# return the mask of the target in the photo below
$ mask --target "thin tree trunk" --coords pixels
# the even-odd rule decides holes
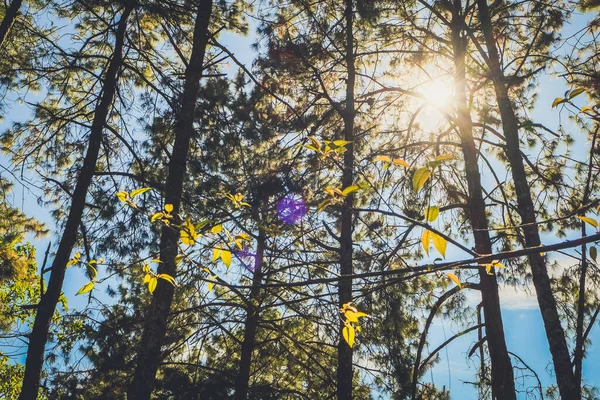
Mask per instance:
[[[574,376],[577,386],[578,392],[581,392],[582,377],[582,367],[584,351],[584,334],[585,301],[586,279],[588,267],[587,256],[587,245],[583,244],[581,248],[581,271],[579,281],[579,289],[577,305],[576,340],[573,363],[574,365]],[[590,158],[588,166],[588,171],[585,189],[582,198],[582,205],[586,205],[589,199],[596,144],[599,128],[597,126],[592,139],[590,150]],[[581,221],[581,229],[582,237],[586,237],[586,223]]]
[[[5,41],[17,17],[22,4],[23,0],[13,0],[8,8],[7,7],[6,13],[0,25],[0,49],[2,49]]]
[[[254,349],[259,316],[260,300],[260,287],[263,275],[262,271],[262,267],[264,256],[265,242],[266,238],[264,228],[259,227],[259,233],[257,243],[257,247],[255,268],[249,302],[248,303],[247,316],[245,324],[244,338],[242,344],[241,350],[240,365],[235,384],[235,400],[247,400],[248,393],[252,355]]]
[[[452,38],[455,69],[455,79],[456,103],[458,114],[458,124],[462,147],[469,193],[468,210],[475,243],[475,249],[478,254],[492,254],[492,246],[489,234],[478,161],[478,151],[473,136],[471,118],[466,96],[466,69],[465,65],[467,38],[461,35],[463,25],[460,0],[455,0],[454,5],[452,23]],[[490,275],[482,266],[479,273],[487,343],[490,356],[491,366],[492,398],[504,400],[516,399],[513,370],[506,344],[501,313],[497,280],[493,268]]]
[[[517,206],[522,222],[526,247],[536,247],[541,244],[530,187],[528,183],[520,150],[518,121],[508,94],[508,90],[504,82],[504,75],[500,66],[500,60],[493,33],[487,0],[477,0],[480,21],[488,54],[488,61],[502,122],[503,129],[506,139],[506,154],[511,168],[517,199]],[[581,395],[577,388],[571,364],[569,351],[562,326],[559,317],[556,300],[553,294],[544,257],[539,252],[529,256],[532,274],[532,278],[545,328],[560,394],[563,400],[580,399]]]
[[[194,30],[191,57],[185,72],[185,81],[175,126],[175,137],[165,189],[165,204],[173,204],[173,215],[179,215],[188,153],[191,139],[204,57],[209,38],[208,30],[213,4],[212,0],[199,0]],[[174,293],[174,286],[160,278],[147,312],[133,380],[128,390],[128,400],[149,399],[155,384],[155,378],[161,358],[161,348],[167,329],[167,320]],[[163,226],[161,233],[159,273],[164,273],[175,277],[177,268],[175,258],[178,253],[179,232],[169,226]]]
[[[25,371],[20,400],[36,400],[39,389],[45,348],[50,324],[60,296],[70,255],[77,238],[77,233],[85,206],[85,199],[94,174],[99,153],[103,131],[114,97],[118,81],[118,73],[122,63],[122,56],[126,32],[127,21],[134,7],[127,6],[121,16],[116,34],[114,52],[104,79],[103,92],[95,112],[90,132],[88,149],[73,194],[69,213],[62,237],[52,264],[50,276],[46,293],[42,296],[38,306],[32,331],[30,335],[25,367]]]
[[[353,0],[346,0],[345,9],[346,31],[345,55],[347,68],[346,87],[346,99],[342,117],[344,122],[344,140],[350,142],[346,147],[344,154],[342,180],[342,187],[345,188],[353,184],[354,174],[354,88],[356,78],[354,49],[353,20],[354,15],[353,6]],[[342,277],[353,274],[353,193],[345,198],[341,213],[340,256],[340,273]],[[341,336],[338,345],[337,394],[339,400],[352,400],[352,395],[353,368],[352,363],[352,349]],[[340,279],[338,286],[339,306],[352,301],[352,279]],[[344,326],[341,321],[340,328],[340,333]]]

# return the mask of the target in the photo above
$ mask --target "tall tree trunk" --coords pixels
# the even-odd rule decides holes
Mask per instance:
[[[0,49],[2,49],[5,41],[17,17],[22,4],[23,0],[13,0],[8,8],[7,7],[6,13],[0,25]]]
[[[249,301],[247,308],[247,315],[245,325],[244,337],[241,349],[240,365],[235,384],[235,400],[246,400],[248,396],[250,374],[252,355],[254,349],[257,329],[259,316],[260,301],[259,297],[261,293],[260,287],[263,275],[262,270],[266,236],[263,228],[259,226],[259,233],[257,243],[257,247],[255,267]]]
[[[191,57],[185,72],[185,81],[175,126],[175,137],[165,189],[165,203],[173,205],[173,215],[179,215],[187,160],[193,128],[194,118],[206,48],[209,40],[208,30],[213,4],[212,0],[199,0],[194,30]],[[149,399],[155,384],[155,377],[161,358],[161,347],[166,333],[168,316],[174,293],[173,285],[160,279],[147,312],[139,351],[137,357],[137,365],[132,382],[128,390],[128,400]],[[164,273],[174,277],[177,269],[175,258],[178,253],[179,232],[169,226],[163,226],[161,233],[159,273]]]
[[[465,65],[467,38],[461,34],[464,25],[460,0],[454,0],[454,5],[452,21],[452,39],[455,70],[455,99],[457,110],[457,118],[462,147],[469,193],[468,211],[475,242],[475,249],[478,254],[492,254],[492,246],[488,229],[488,224],[482,192],[481,179],[478,163],[478,151],[473,137],[471,117],[466,95],[466,69]],[[505,340],[499,297],[498,286],[494,269],[489,275],[484,267],[480,267],[479,273],[487,342],[491,364],[492,399],[508,400],[516,399],[513,371]]]
[[[509,97],[492,28],[487,0],[477,0],[480,21],[488,54],[488,61],[502,122],[503,129],[506,139],[506,154],[511,168],[517,199],[517,207],[522,220],[525,242],[527,247],[536,247],[541,244],[530,187],[528,183],[520,150],[518,121],[512,104]],[[569,351],[559,317],[556,300],[551,289],[550,281],[544,257],[538,253],[529,256],[532,274],[532,278],[548,341],[560,394],[563,400],[580,399],[581,395],[577,388],[571,364]]]
[[[77,238],[77,233],[85,206],[85,199],[94,174],[99,153],[103,131],[114,97],[118,81],[118,73],[122,63],[122,56],[126,32],[127,20],[134,8],[128,5],[122,13],[117,29],[113,54],[104,78],[103,92],[96,108],[90,132],[88,149],[72,197],[71,205],[64,231],[51,267],[51,271],[47,291],[42,297],[38,306],[32,331],[30,335],[26,361],[25,371],[20,400],[35,400],[38,393],[49,326],[60,296],[70,255]]]
[[[343,110],[344,132],[344,140],[350,142],[346,147],[344,154],[342,180],[342,187],[345,188],[353,184],[354,176],[354,118],[355,114],[354,105],[354,87],[356,78],[354,49],[353,20],[354,15],[353,6],[353,0],[345,0],[345,7],[346,32],[345,55],[347,71],[346,82],[346,93],[345,106]],[[342,277],[353,274],[353,194],[349,194],[345,199],[342,207],[341,216],[340,255],[340,273]],[[352,349],[341,336],[338,347],[337,392],[338,400],[352,400],[352,395],[353,368],[352,363]],[[338,288],[339,306],[352,301],[352,279],[340,279]],[[344,325],[341,321],[340,328],[341,333]]]
[[[573,361],[574,367],[574,377],[578,392],[581,392],[582,376],[582,367],[584,352],[584,329],[585,305],[586,278],[588,269],[587,254],[587,245],[583,244],[581,248],[581,271],[579,281],[579,290],[577,304],[576,339]],[[582,198],[582,205],[587,204],[589,200],[594,162],[594,158],[596,150],[596,143],[600,127],[596,126],[590,148],[590,158],[588,166],[588,170],[586,184]],[[586,236],[586,223],[582,220],[581,227],[582,238]]]

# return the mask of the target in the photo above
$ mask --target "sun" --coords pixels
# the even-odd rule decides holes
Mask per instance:
[[[452,114],[452,106],[454,102],[454,85],[452,80],[448,75],[433,79],[429,79],[424,83],[413,90],[421,96],[422,106],[419,111],[419,115],[417,119],[422,129],[426,131],[434,131],[447,124],[448,120],[448,114]]]
[[[431,106],[438,109],[443,110],[447,108],[451,105],[454,95],[454,89],[452,80],[447,77],[440,77],[438,78],[432,79],[419,86],[418,93],[423,96],[426,102]]]

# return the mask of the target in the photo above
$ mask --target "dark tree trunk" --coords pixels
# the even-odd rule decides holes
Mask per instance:
[[[465,65],[467,38],[461,34],[464,24],[460,12],[461,8],[459,0],[455,0],[452,22],[452,39],[455,70],[455,84],[458,128],[460,134],[469,194],[468,211],[475,242],[475,249],[478,254],[492,254],[492,247],[488,229],[488,225],[478,163],[478,151],[473,137],[471,117],[466,96],[466,74]],[[490,356],[491,366],[492,398],[503,400],[516,399],[513,371],[505,340],[496,276],[492,268],[492,274],[488,274],[484,267],[480,267],[479,273],[487,343]]]
[[[23,0],[13,0],[8,8],[7,7],[6,13],[0,25],[0,49],[2,49],[5,41],[17,17],[22,4]]]
[[[242,343],[241,352],[240,365],[235,384],[235,400],[247,400],[248,394],[252,355],[255,345],[257,328],[258,324],[261,292],[260,287],[263,275],[262,271],[266,236],[263,228],[259,228],[259,234],[257,242],[257,247],[255,268],[250,296],[247,308],[247,315],[245,325],[244,338]]]
[[[77,237],[77,233],[85,206],[85,201],[95,170],[102,138],[103,131],[109,111],[113,101],[118,81],[118,73],[122,63],[122,56],[126,32],[127,20],[132,11],[132,7],[127,6],[122,13],[117,30],[113,55],[104,78],[103,92],[96,108],[90,132],[88,149],[73,194],[70,209],[64,231],[51,267],[51,271],[47,291],[42,297],[38,306],[32,331],[30,335],[25,368],[25,374],[19,400],[35,400],[38,393],[49,327],[61,293],[66,271],[66,266]]]
[[[194,30],[191,57],[185,72],[185,81],[175,126],[175,137],[165,189],[165,203],[173,205],[173,215],[179,215],[187,160],[193,128],[194,118],[205,52],[209,40],[208,30],[213,4],[212,0],[199,0]],[[128,390],[128,400],[149,399],[155,384],[155,378],[161,358],[161,347],[166,333],[168,316],[174,293],[174,286],[160,278],[147,313],[133,380]],[[159,273],[164,273],[175,277],[177,268],[175,258],[178,252],[179,231],[164,225],[161,232]]]
[[[488,61],[502,122],[503,129],[506,139],[506,153],[512,173],[517,199],[517,206],[522,221],[526,247],[537,247],[541,243],[537,225],[535,211],[520,149],[518,121],[508,94],[493,33],[487,0],[477,0],[480,21],[488,54]],[[580,393],[577,388],[571,364],[569,351],[559,317],[556,300],[552,291],[544,257],[538,253],[529,256],[535,290],[552,356],[559,392],[563,400],[580,399]]]
[[[344,140],[351,142],[347,145],[344,154],[342,180],[342,187],[345,188],[352,185],[354,180],[354,88],[356,76],[355,66],[353,26],[353,0],[346,0],[345,16],[346,24],[346,32],[345,54],[347,70],[346,85],[346,98],[342,116],[344,123]],[[345,199],[342,207],[341,216],[340,255],[340,273],[341,277],[353,274],[353,194],[349,194]],[[337,394],[339,400],[352,400],[352,395],[353,368],[352,363],[352,349],[341,336],[338,345]],[[339,306],[352,301],[352,279],[340,279],[338,290]],[[340,328],[341,333],[344,325],[341,321]]]

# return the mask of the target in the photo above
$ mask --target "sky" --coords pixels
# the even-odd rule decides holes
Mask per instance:
[[[516,291],[510,287],[502,287],[500,292],[503,317],[508,348],[537,372],[544,388],[554,383],[551,365],[551,360],[540,314],[535,297],[522,291]],[[457,400],[478,398],[474,387],[466,383],[475,380],[476,365],[473,360],[467,360],[467,354],[476,340],[476,333],[465,335],[452,343],[440,353],[440,360],[424,378],[440,387],[444,386],[451,390],[452,398]],[[563,81],[546,76],[540,81],[538,105],[533,114],[534,119],[542,119],[557,127],[560,121],[558,110],[551,110],[550,105],[555,97],[562,96],[565,90]],[[37,204],[36,199],[40,192],[16,182],[13,198],[14,204],[21,207],[27,215],[35,217],[53,229],[54,224],[47,210]],[[584,378],[588,383],[600,385],[600,370],[597,363],[600,358],[600,329],[597,325],[592,331],[591,338],[593,344],[588,349],[587,357],[584,363]],[[73,296],[87,281],[82,269],[68,268],[63,290],[69,301],[69,307],[83,309],[86,305],[86,296]],[[250,47],[254,40],[252,36],[242,37],[225,33],[221,35],[220,42],[228,47],[242,63],[250,68],[252,61],[252,51]],[[428,341],[428,349],[433,349],[460,329],[449,320],[437,317],[432,328]],[[28,111],[22,106],[15,105],[8,118],[0,124],[0,131],[4,131],[12,120],[22,120],[28,116]],[[45,249],[50,241],[55,247],[59,236],[52,235],[41,240],[31,239],[38,249],[38,258],[40,263]],[[565,35],[578,29],[585,23],[585,18],[577,17],[566,29]],[[449,248],[447,256],[448,260],[465,258],[461,251]],[[536,383],[531,379],[517,380],[518,389],[524,390]],[[543,237],[544,244],[555,243],[564,240],[554,237]],[[475,306],[479,301],[476,294],[471,293],[467,296],[471,305]],[[8,167],[7,157],[1,156],[0,163],[1,167]],[[2,170],[1,175],[14,181],[6,172]],[[526,399],[528,395],[524,392],[519,395],[519,399]],[[230,73],[238,69],[231,63]],[[576,237],[578,233],[573,233],[571,238]]]

